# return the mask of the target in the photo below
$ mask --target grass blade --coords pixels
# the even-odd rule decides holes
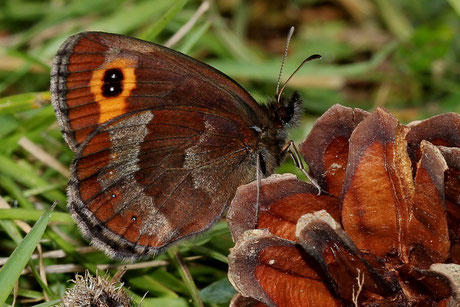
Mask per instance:
[[[45,212],[42,210],[31,209],[15,208],[11,208],[9,209],[0,209],[0,219],[9,219],[28,220],[35,221],[39,219]],[[51,218],[49,222],[55,222],[69,224],[74,224],[74,222],[70,215],[70,214],[62,212],[55,212]]]
[[[183,7],[187,2],[187,0],[179,0],[172,5],[165,14],[162,15],[154,24],[141,34],[140,33],[139,38],[150,41],[152,41],[156,38],[158,34],[160,34],[170,21],[181,11]]]
[[[56,203],[43,214],[31,230],[10,256],[0,272],[0,283],[3,287],[0,287],[0,305],[3,305],[11,292],[22,271],[28,262],[31,256],[43,234],[51,217],[52,212],[57,204]]]
[[[188,269],[183,260],[178,253],[177,247],[173,247],[168,250],[168,253],[171,259],[178,270],[193,300],[194,306],[198,307],[202,307],[204,306],[200,296],[199,292],[191,275]]]

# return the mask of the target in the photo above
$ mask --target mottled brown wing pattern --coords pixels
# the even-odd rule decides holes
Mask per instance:
[[[255,175],[257,136],[249,127],[267,125],[267,116],[247,93],[228,77],[205,65],[173,51],[156,45],[130,38],[111,34],[87,32],[69,38],[59,51],[52,68],[52,84],[53,104],[63,133],[70,147],[76,152],[68,192],[68,207],[85,237],[113,257],[133,260],[143,256],[154,255],[178,240],[200,233],[213,225],[225,210],[239,185],[250,181]]]

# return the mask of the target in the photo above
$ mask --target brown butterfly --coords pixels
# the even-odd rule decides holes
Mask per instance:
[[[286,142],[286,128],[293,125],[301,114],[301,99],[295,92],[289,99],[275,97],[267,106],[260,106],[247,92],[228,76],[205,64],[178,52],[156,44],[120,35],[96,32],[83,32],[67,39],[60,48],[53,62],[51,76],[52,103],[65,139],[75,154],[71,169],[71,177],[68,187],[68,207],[85,238],[112,257],[130,260],[155,255],[179,240],[198,234],[210,228],[223,215],[239,186],[254,180],[258,169],[265,176],[270,175],[283,159]]]

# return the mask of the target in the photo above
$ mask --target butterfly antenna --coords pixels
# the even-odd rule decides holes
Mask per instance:
[[[321,55],[317,54],[314,54],[305,59],[290,76],[286,81],[282,87],[277,97],[278,101],[279,102],[281,95],[283,92],[288,83],[295,74],[301,69],[304,64],[308,62],[316,59],[320,59],[322,58]]]
[[[287,56],[289,46],[291,38],[293,34],[295,29],[294,26],[291,26],[291,27],[288,34],[283,57],[279,74],[277,82],[276,94],[276,97],[279,97],[278,92],[279,94],[279,90],[281,78],[285,63]]]

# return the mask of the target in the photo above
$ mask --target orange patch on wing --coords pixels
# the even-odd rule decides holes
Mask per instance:
[[[100,193],[102,187],[101,187],[99,182],[97,181],[97,177],[95,176],[80,182],[78,187],[81,199],[85,203],[90,199],[99,193]],[[91,208],[89,210],[93,211]]]
[[[149,236],[146,234],[142,234],[137,243],[138,245],[145,246],[148,244],[149,240]]]
[[[120,235],[125,231],[126,220],[119,214],[114,215],[116,216],[111,217],[109,221],[105,223],[105,227],[106,226],[113,232]]]
[[[123,235],[123,237],[129,241],[134,243],[135,242],[139,239],[140,229],[139,223],[141,222],[141,217],[138,216],[135,211],[131,210],[129,210],[123,214],[125,219],[124,226],[125,224],[125,231]]]
[[[80,144],[89,136],[89,134],[93,131],[93,127],[88,127],[90,128],[86,128],[79,130],[78,130],[74,132],[75,139],[79,145]]]
[[[105,202],[100,206],[99,207],[95,212],[93,210],[94,215],[102,222],[105,222],[110,219],[113,218],[114,212],[115,214],[115,209],[113,205],[109,202]],[[111,229],[112,231],[114,230],[112,229]]]
[[[91,93],[94,93],[95,100],[99,106],[99,116],[98,123],[101,124],[109,120],[125,113],[126,105],[126,99],[130,94],[136,85],[135,67],[136,63],[133,59],[120,58],[104,65],[103,69],[93,71],[90,83],[89,82]],[[114,68],[120,69],[122,71],[124,78],[122,82],[123,88],[122,92],[115,97],[105,97],[102,92],[102,87],[104,83],[103,79],[106,71]]]
[[[149,240],[148,245],[152,247],[159,247],[165,244],[164,242],[159,239],[157,235],[151,235],[149,238]]]
[[[95,175],[104,167],[109,164],[110,158],[109,154],[105,150],[89,157],[84,157],[79,160],[78,167],[76,171],[77,177],[79,180],[83,180],[91,176]]]

